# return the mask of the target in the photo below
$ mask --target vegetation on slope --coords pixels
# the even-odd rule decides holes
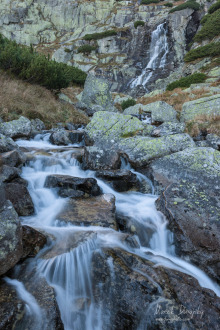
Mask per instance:
[[[184,10],[185,9],[190,8],[194,10],[198,10],[200,9],[200,5],[194,0],[190,0],[180,5],[175,7],[170,10],[170,13],[172,13],[176,11]]]
[[[68,66],[67,64],[61,63],[56,62],[49,59],[49,58],[34,51],[32,47],[28,47],[19,45],[15,42],[3,37],[0,34],[0,68],[4,70],[8,71],[12,73],[21,79],[25,80],[32,83],[36,83],[45,87],[49,89],[59,89],[67,87],[72,83],[83,85],[87,76],[85,72],[77,68]]]
[[[0,117],[6,121],[16,119],[23,115],[30,119],[40,118],[47,126],[49,128],[58,122],[72,122],[76,124],[86,124],[89,122],[88,117],[75,109],[72,105],[59,102],[55,95],[49,90],[44,87],[38,85],[27,83],[9,76],[6,72],[0,71]],[[78,88],[69,87],[69,88],[62,91],[67,95],[71,93],[72,96],[75,92],[79,93],[82,89]]]
[[[220,42],[216,42],[218,43],[210,43],[204,46],[201,46],[195,49],[190,50],[185,56],[184,59],[185,62],[190,62],[195,60],[196,59],[206,57],[212,57],[220,55]]]
[[[123,111],[127,108],[131,106],[134,106],[136,103],[137,102],[133,99],[129,99],[127,100],[126,100],[121,103],[121,107]]]
[[[207,15],[208,17],[204,20],[203,18],[203,25],[201,30],[195,35],[194,40],[198,42],[200,42],[206,39],[212,39],[220,34],[220,9],[218,9],[210,15],[211,14]]]
[[[98,33],[86,34],[83,38],[83,39],[88,41],[90,40],[94,40],[103,39],[103,38],[112,36],[117,35],[117,31],[113,30],[109,30],[107,31],[106,31]]]
[[[196,83],[200,83],[204,82],[207,77],[206,76],[204,73],[194,73],[194,74],[184,77],[169,84],[168,85],[166,89],[167,91],[171,91],[176,88],[183,88],[190,87],[190,85]]]

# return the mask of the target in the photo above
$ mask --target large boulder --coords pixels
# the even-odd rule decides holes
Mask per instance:
[[[219,116],[220,114],[220,94],[218,94],[211,96],[202,98],[184,103],[182,108],[180,120],[181,122],[185,122],[193,120],[201,116]]]
[[[190,147],[194,147],[195,144],[191,137],[187,134],[176,134],[172,135],[164,136],[160,138],[138,137],[123,139],[118,143],[118,147],[121,152],[125,153],[131,163],[135,168],[140,167],[146,166],[150,162],[155,159],[183,150]]]
[[[100,139],[114,143],[120,139],[123,138],[136,135],[138,132],[143,131],[144,127],[140,120],[136,118],[129,115],[125,115],[118,113],[112,113],[104,111],[100,111],[95,113],[90,123],[86,127],[85,132],[89,138],[94,141],[99,141]]]
[[[158,101],[146,105],[138,104],[135,105],[126,109],[125,108],[124,114],[128,115],[138,115],[144,113],[150,113],[151,115],[151,122],[154,123],[172,122],[176,122],[177,120],[176,115],[177,117],[177,113],[174,108],[165,102],[163,101]]]
[[[31,122],[31,127],[32,135],[39,134],[37,133],[42,133],[42,131],[46,129],[45,125],[40,119],[36,118],[37,119],[32,119]]]
[[[10,122],[5,122],[0,124],[0,133],[6,136],[11,138],[30,137],[32,128],[31,123],[31,121],[25,117],[21,116],[18,120],[8,121]]]
[[[61,211],[61,212],[57,217],[59,220],[79,226],[81,225],[88,226],[95,226],[108,227],[116,229],[117,228],[116,224],[115,215],[115,199],[113,195],[109,194],[105,194],[97,197],[81,198],[76,200],[71,198],[67,203],[65,210]]]
[[[16,144],[11,138],[4,135],[0,133],[0,153],[2,153],[10,151],[18,148],[18,146]]]
[[[84,131],[80,130],[82,131],[73,130],[75,131],[61,130],[57,130],[59,131],[54,132],[51,134],[49,139],[52,144],[57,145],[67,145],[75,143],[79,143],[83,141],[84,137]]]
[[[47,238],[42,233],[37,230],[26,225],[23,225],[22,228],[22,235],[23,251],[22,258],[31,257],[33,258],[34,257],[37,255],[41,248],[43,248],[47,241]]]
[[[97,111],[109,111],[114,112],[118,110],[114,107],[114,106],[110,91],[110,89],[107,81],[89,74],[86,79],[83,92],[82,95],[81,101],[89,111],[89,115],[94,113]]]
[[[204,148],[190,148],[154,161],[150,166],[150,173],[158,190],[163,192],[156,204],[159,210],[165,214],[169,222],[169,227],[174,233],[174,237],[177,254],[181,256],[187,256],[190,260],[201,268],[213,278],[219,279],[220,273],[219,268],[220,252],[220,214],[219,210],[220,168],[220,156],[219,152],[211,148]]]
[[[185,128],[185,124],[184,123],[172,122],[166,122],[157,127],[152,131],[151,136],[155,137],[159,137],[164,136],[177,134],[184,133]]]
[[[100,178],[108,182],[113,189],[119,192],[127,191],[131,189],[138,188],[139,186],[139,182],[135,174],[128,170],[122,169],[118,170],[100,170],[96,172],[96,177]]]
[[[97,183],[96,179],[92,178],[81,178],[64,175],[48,175],[45,182],[45,187],[54,188],[58,188],[58,194],[63,197],[72,197],[93,196],[97,196],[101,194],[101,192],[100,188]]]
[[[19,261],[21,257],[23,252],[22,241],[22,228],[17,214],[10,201],[6,201],[3,205],[0,210],[0,275],[4,274],[11,268]]]
[[[10,182],[14,179],[18,178],[21,173],[21,169],[15,168],[16,167],[12,167],[5,165],[4,165],[0,167],[0,182]]]

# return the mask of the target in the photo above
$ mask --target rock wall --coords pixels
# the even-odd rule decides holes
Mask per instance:
[[[1,0],[0,32],[6,37],[19,43],[28,45],[32,44],[36,46],[37,50],[50,55],[56,60],[76,66],[87,72],[91,72],[98,76],[102,76],[110,81],[112,91],[117,91],[131,93],[129,82],[140,74],[149,61],[149,51],[152,31],[160,24],[165,22],[167,34],[169,51],[164,68],[155,71],[147,86],[147,91],[152,91],[156,86],[165,87],[159,82],[164,78],[175,72],[181,66],[187,46],[191,41],[199,25],[199,14],[190,9],[186,9],[175,13],[169,14],[170,9],[162,5],[139,5],[140,1],[134,0],[129,1],[101,0],[92,1],[84,0],[73,1],[63,0],[29,0],[25,1],[13,0]],[[101,32],[116,29],[117,35],[94,41],[86,41],[82,39],[85,34]],[[98,49],[88,54],[78,53],[77,48],[85,44],[95,45]],[[145,21],[144,26],[139,26],[135,29],[134,22],[139,20]],[[134,94],[143,94],[147,92],[139,87],[138,92],[133,90]]]

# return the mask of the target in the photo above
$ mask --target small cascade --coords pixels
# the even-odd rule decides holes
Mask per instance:
[[[93,252],[97,247],[94,239],[91,239],[66,253],[54,257],[47,260],[41,260],[39,267],[40,273],[44,275],[48,283],[55,289],[58,305],[60,310],[63,323],[66,330],[76,329],[78,330],[101,329],[98,311],[93,300],[91,274],[91,260]]]
[[[166,63],[168,51],[169,51],[168,41],[167,34],[166,23],[161,23],[163,24],[158,25],[156,29],[152,32],[149,53],[149,61],[147,65],[139,76],[130,82],[130,88],[134,88],[138,86],[138,85],[142,85],[146,90],[146,85],[149,80],[151,79],[154,74],[155,70],[159,69],[163,70],[164,67]]]

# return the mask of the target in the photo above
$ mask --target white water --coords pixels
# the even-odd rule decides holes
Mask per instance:
[[[43,275],[51,286],[55,289],[63,323],[66,330],[102,330],[102,317],[111,311],[103,311],[101,301],[98,305],[93,296],[91,274],[91,262],[94,251],[101,251],[105,247],[118,248],[138,256],[144,259],[153,261],[156,267],[160,265],[188,274],[196,278],[202,286],[210,289],[220,296],[220,289],[207,275],[196,267],[175,256],[172,235],[166,228],[166,218],[156,210],[155,204],[156,196],[152,194],[144,194],[136,192],[118,193],[100,179],[96,179],[104,193],[115,194],[117,211],[127,217],[127,227],[133,226],[137,240],[140,244],[140,248],[132,248],[125,244],[122,238],[123,234],[112,229],[95,226],[85,227],[79,227],[64,223],[56,219],[58,213],[64,208],[67,200],[58,196],[54,190],[44,187],[46,176],[54,173],[79,177],[95,177],[95,172],[81,170],[79,164],[71,156],[72,150],[61,152],[51,152],[51,157],[43,156],[38,156],[23,168],[22,176],[29,182],[29,190],[35,206],[35,215],[23,218],[23,222],[36,228],[40,228],[57,238],[53,247],[58,246],[58,252],[48,258],[39,259],[38,272]],[[91,235],[76,247],[71,247],[72,237],[82,231]],[[108,263],[112,279],[114,279],[114,264],[110,258]],[[140,180],[149,180],[141,174],[134,172]],[[59,244],[67,248],[59,253]],[[24,302],[27,296],[24,291],[21,295]],[[123,168],[131,168],[124,161]],[[39,147],[42,148],[42,144],[39,140]],[[24,145],[20,139],[19,145]]]
[[[42,315],[42,311],[37,302],[35,298],[27,291],[22,282],[21,282],[17,280],[8,278],[9,277],[4,277],[5,282],[15,288],[16,292],[20,299],[22,299],[25,303],[26,313],[32,318],[33,318],[34,323],[33,327],[37,328],[41,323],[43,318]]]
[[[134,88],[141,84],[144,88],[145,87],[147,83],[153,75],[155,69],[163,69],[166,63],[167,53],[168,55],[169,50],[167,36],[167,32],[165,27],[165,23],[161,23],[163,24],[158,25],[156,29],[152,32],[151,39],[151,41],[149,53],[149,57],[150,59],[147,65],[143,70],[141,74],[138,77],[131,81],[130,86],[132,88]]]

